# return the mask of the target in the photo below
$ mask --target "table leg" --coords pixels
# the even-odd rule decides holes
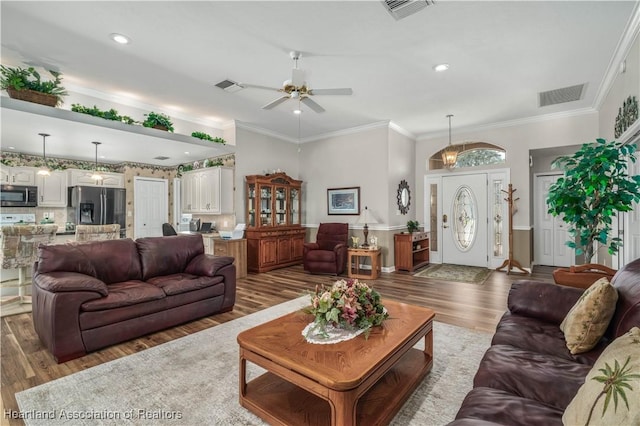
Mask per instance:
[[[336,426],[356,426],[356,421],[357,396],[356,390],[344,392],[335,391],[329,389],[328,397],[331,408],[331,425]]]
[[[246,379],[246,360],[243,355],[242,349],[241,348],[239,358],[239,393],[241,401],[243,397],[246,396],[246,390],[247,386]]]

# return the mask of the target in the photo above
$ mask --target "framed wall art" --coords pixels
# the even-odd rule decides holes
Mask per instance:
[[[360,215],[360,187],[349,187],[347,188],[331,188],[327,189],[327,199],[328,215]]]

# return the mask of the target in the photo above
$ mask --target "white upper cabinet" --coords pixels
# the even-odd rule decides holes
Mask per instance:
[[[2,184],[23,185],[27,186],[30,185],[36,185],[36,179],[35,179],[37,168],[33,167],[12,167],[2,166],[1,170],[2,180]]]
[[[88,170],[68,169],[69,177],[69,186],[100,186],[116,188],[124,188],[124,174],[108,172],[100,172],[100,174],[104,179],[95,181],[97,180],[92,179],[93,171]]]
[[[233,205],[233,168],[225,167],[213,167],[200,170],[197,170],[184,173],[182,177],[182,209],[184,213],[219,214],[231,214],[234,212]]]
[[[65,171],[52,171],[49,176],[36,175],[36,179],[38,190],[38,207],[67,207],[67,181],[68,183],[67,174]]]

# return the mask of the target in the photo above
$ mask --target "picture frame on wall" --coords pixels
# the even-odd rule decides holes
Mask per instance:
[[[327,206],[329,215],[360,215],[360,187],[347,187],[345,188],[331,188],[327,189]]]

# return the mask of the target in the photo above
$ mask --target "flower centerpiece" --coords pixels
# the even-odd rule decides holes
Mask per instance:
[[[381,325],[384,320],[388,318],[388,312],[381,302],[379,293],[366,284],[355,279],[342,279],[335,282],[330,289],[316,287],[315,293],[311,295],[311,306],[306,310],[315,317],[313,322],[307,326],[303,332],[308,341],[316,343],[331,343],[352,338],[362,333],[367,337],[372,327]]]

